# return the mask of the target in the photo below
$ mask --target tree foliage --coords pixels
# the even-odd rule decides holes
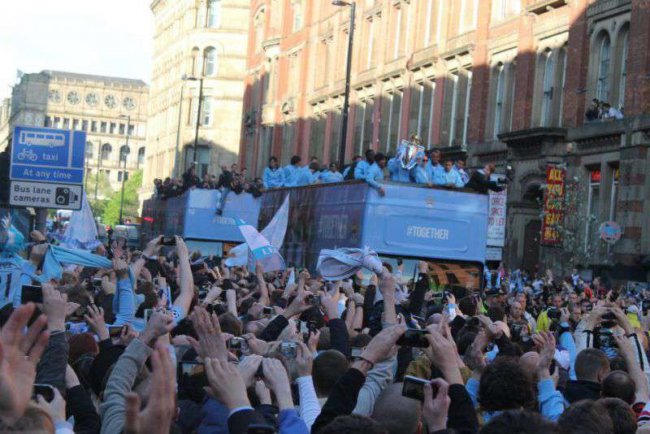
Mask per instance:
[[[130,173],[129,179],[125,182],[124,195],[124,203],[123,218],[134,220],[139,216],[139,209],[138,190],[142,184],[142,170]],[[101,215],[103,224],[114,225],[119,224],[119,216],[121,200],[121,189],[112,193],[106,202],[101,214],[96,214],[94,216]]]

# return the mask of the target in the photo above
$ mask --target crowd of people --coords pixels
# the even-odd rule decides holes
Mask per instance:
[[[594,98],[586,111],[585,116],[587,122],[601,121],[614,120],[618,120],[623,119],[624,116],[622,107],[620,110],[613,107],[610,103]]]
[[[230,168],[226,165],[221,165],[221,173],[218,178],[212,174],[205,174],[201,179],[196,172],[196,166],[192,165],[182,176],[182,178],[173,178],[169,177],[164,180],[158,178],[154,179],[154,197],[160,199],[165,199],[181,195],[188,190],[194,189],[218,190],[222,191],[226,190],[235,192],[237,194],[244,192],[252,193],[256,198],[260,196],[264,186],[261,178],[249,179],[247,168],[241,168],[236,164],[232,164]]]
[[[222,210],[228,194],[247,192],[258,198],[264,190],[276,188],[299,187],[317,184],[339,183],[349,180],[360,180],[365,181],[383,196],[384,190],[379,182],[388,179],[395,182],[412,183],[427,186],[435,186],[453,189],[468,188],[486,194],[488,190],[501,191],[504,187],[490,177],[495,171],[495,166],[491,163],[470,175],[465,169],[465,159],[458,159],[441,161],[441,152],[435,149],[415,155],[415,165],[411,168],[405,169],[398,155],[390,158],[369,148],[364,156],[358,155],[353,158],[353,162],[340,171],[337,163],[333,162],[328,165],[322,165],[316,157],[311,158],[309,164],[304,165],[300,156],[293,156],[285,167],[281,167],[276,156],[271,156],[261,178],[256,178],[252,181],[247,178],[247,168],[238,169],[238,164],[233,164],[230,168],[222,165],[220,178],[210,174],[205,174],[202,179],[197,176],[194,164],[183,174],[182,179],[154,179],[154,197],[164,199],[180,195],[191,189],[214,189],[222,192],[221,201],[217,208],[218,213]]]
[[[441,293],[433,292],[430,264],[420,261],[414,279],[404,281],[401,269],[386,265],[369,279],[326,280],[301,268],[266,273],[262,266],[225,268],[220,259],[189,251],[182,238],[154,238],[141,252],[128,250],[119,238],[91,253],[54,248],[36,231],[22,261],[5,247],[16,239],[7,230],[0,237],[2,255],[20,265],[12,279],[0,274],[8,290],[0,315],[0,432],[95,433],[252,433],[321,434],[566,433],[625,434],[650,432],[650,411],[648,349],[648,293],[617,290],[594,281],[590,287],[574,275],[557,282],[550,273],[531,280],[520,274],[490,276],[486,289],[453,287]],[[63,270],[52,270],[53,262],[62,261]]]

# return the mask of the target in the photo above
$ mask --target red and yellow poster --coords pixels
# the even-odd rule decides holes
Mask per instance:
[[[562,224],[564,216],[564,201],[565,191],[566,169],[550,165],[547,167],[546,182],[546,189],[544,199],[544,208],[540,244],[550,246],[559,246],[562,241],[561,235],[558,227]]]

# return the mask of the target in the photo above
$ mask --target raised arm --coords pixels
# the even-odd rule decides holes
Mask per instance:
[[[184,241],[181,237],[176,236],[176,247],[179,260],[180,293],[174,301],[173,306],[177,312],[181,317],[176,319],[179,320],[186,316],[187,316],[194,294],[194,282],[190,264],[188,248]]]

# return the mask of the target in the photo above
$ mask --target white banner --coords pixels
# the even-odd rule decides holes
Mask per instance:
[[[505,243],[506,221],[507,189],[502,190],[504,191],[498,192],[489,191],[489,205],[488,218],[487,241],[488,246],[504,247]],[[496,180],[493,174],[492,180]]]

